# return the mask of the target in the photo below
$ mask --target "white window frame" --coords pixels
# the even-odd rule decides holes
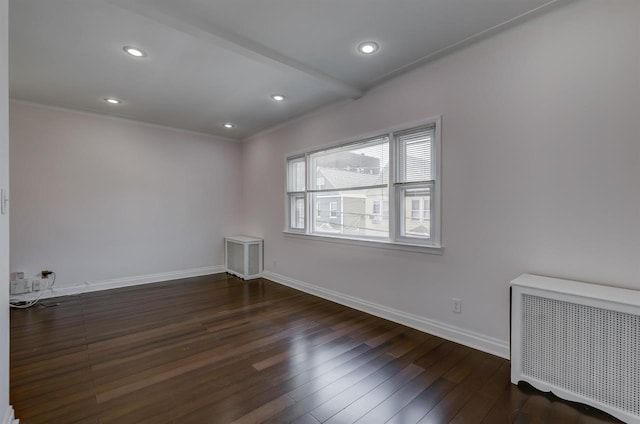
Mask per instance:
[[[352,245],[435,254],[442,254],[444,250],[441,235],[441,199],[442,195],[441,184],[441,137],[442,119],[440,115],[429,119],[390,128],[386,130],[338,143],[333,144],[309,151],[285,157],[285,168],[288,174],[289,161],[305,157],[306,184],[305,197],[305,221],[304,230],[290,228],[291,216],[287,217],[284,233],[289,236],[312,240]],[[313,233],[308,220],[316,211],[311,210],[311,196],[313,191],[309,189],[308,183],[311,175],[310,162],[310,156],[314,153],[335,148],[343,148],[370,139],[378,138],[384,136],[389,136],[389,179],[388,183],[389,209],[389,240],[384,240],[328,234]],[[434,126],[431,157],[431,169],[433,180],[427,182],[411,183],[399,183],[397,172],[399,153],[399,146],[394,134],[414,129],[419,129],[428,126]],[[430,202],[431,221],[430,226],[430,236],[427,240],[416,237],[403,237],[404,229],[404,222],[402,218],[403,205],[402,190],[417,187],[429,187],[431,191]],[[425,204],[421,204],[419,221],[424,221]],[[290,198],[293,193],[287,192],[287,202],[291,203]],[[285,176],[288,185],[288,175]]]
[[[394,163],[396,167],[394,174],[394,180],[395,212],[396,229],[395,233],[395,242],[406,244],[422,244],[435,247],[442,247],[440,235],[441,225],[440,213],[441,191],[441,175],[440,171],[441,165],[441,118],[439,117],[433,121],[404,130],[396,131],[393,143],[395,158]],[[434,126],[431,148],[431,168],[432,180],[403,182],[400,174],[401,170],[399,163],[401,145],[396,138],[413,130]],[[403,194],[404,190],[428,188],[430,192],[430,233],[428,238],[423,238],[406,231],[406,205]],[[414,222],[425,222],[423,211],[424,204],[420,200],[418,212],[418,219],[414,221],[412,213],[409,219]]]
[[[304,155],[296,155],[288,158],[286,162],[286,171],[287,179],[285,185],[286,189],[287,213],[287,230],[293,233],[305,234],[307,232],[308,224],[308,197],[306,194],[306,189],[308,186],[308,173],[306,167],[306,159]],[[288,174],[289,172],[289,163],[293,161],[298,161],[302,159],[305,163],[305,191],[299,191],[293,190],[290,186],[290,182]],[[302,228],[295,227],[291,225],[293,221],[296,211],[296,206],[293,200],[302,197],[304,202],[303,212],[304,211]]]

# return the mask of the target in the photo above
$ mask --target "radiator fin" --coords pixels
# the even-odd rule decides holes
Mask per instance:
[[[640,316],[591,306],[524,294],[522,300],[523,337],[522,342],[522,370],[523,374],[549,384],[589,398],[608,406],[640,416],[640,347]]]

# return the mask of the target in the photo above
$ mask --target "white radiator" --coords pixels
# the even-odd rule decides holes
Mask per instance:
[[[511,324],[511,380],[515,385],[522,380],[540,390],[553,392],[558,397],[594,406],[628,423],[640,424],[640,291],[630,290],[524,274],[511,282],[512,287]]]
[[[263,240],[258,238],[243,236],[225,237],[225,261],[226,271],[231,274],[235,275],[246,280],[260,277],[262,275],[263,261]]]

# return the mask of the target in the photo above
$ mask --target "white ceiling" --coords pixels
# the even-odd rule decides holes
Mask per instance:
[[[163,0],[10,0],[10,93],[12,98],[122,117],[237,139],[242,138],[332,103],[361,96],[367,89],[444,53],[570,0]],[[357,53],[356,46],[367,39],[378,42],[381,50],[368,56]],[[147,57],[135,60],[121,50],[126,45],[140,47],[149,53]],[[122,99],[122,105],[108,105],[103,99],[110,96]],[[278,104],[269,98],[274,93],[286,95],[286,101]],[[222,127],[224,122],[233,122],[237,127],[229,130]]]

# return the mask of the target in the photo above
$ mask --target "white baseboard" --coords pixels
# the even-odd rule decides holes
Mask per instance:
[[[19,420],[15,418],[13,407],[9,405],[6,412],[1,424],[19,424]]]
[[[53,290],[48,290],[43,293],[41,299],[62,296],[66,296],[98,291],[139,285],[186,278],[201,276],[225,272],[226,269],[224,265],[213,266],[175,271],[114,279],[93,281],[88,281],[83,284],[71,286],[55,286]],[[28,300],[37,297],[38,292],[33,292],[25,295],[11,296],[12,299],[23,300]]]
[[[262,277],[270,280],[317,296],[403,325],[479,350],[504,358],[509,359],[510,355],[509,344],[503,340],[498,339],[433,320],[394,309],[351,296],[283,276],[266,270]]]

